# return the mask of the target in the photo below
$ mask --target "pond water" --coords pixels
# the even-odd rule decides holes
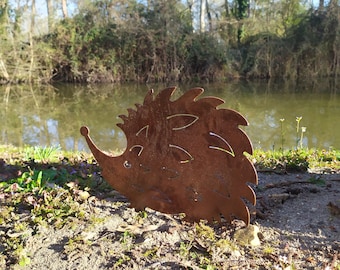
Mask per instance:
[[[107,151],[111,150],[124,149],[126,144],[125,135],[115,124],[122,122],[118,115],[127,113],[126,109],[133,107],[135,103],[142,103],[148,89],[153,88],[157,92],[165,87],[164,85],[115,85],[111,84],[90,86],[78,85],[31,86],[0,86],[0,92],[2,96],[0,111],[1,122],[0,129],[0,144],[18,146],[33,145],[44,146],[59,145],[64,150],[89,151],[85,142],[78,129],[83,125],[87,125],[91,131],[91,135],[98,147]],[[300,84],[256,82],[241,82],[204,84],[205,91],[203,95],[215,95],[225,100],[225,104],[219,107],[235,109],[247,118],[250,125],[243,128],[251,139],[254,148],[271,149],[291,149],[300,146],[311,148],[331,148],[340,149],[340,83],[333,80],[321,82],[317,84]],[[190,88],[199,85],[181,85],[176,92],[177,96]],[[302,117],[297,131],[297,117]],[[302,135],[302,128],[306,128]]]

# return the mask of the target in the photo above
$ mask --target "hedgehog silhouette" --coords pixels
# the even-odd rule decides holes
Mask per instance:
[[[151,89],[147,94],[142,105],[136,103],[136,109],[128,109],[128,115],[119,115],[124,122],[117,124],[125,133],[127,141],[127,148],[121,156],[112,156],[99,150],[89,135],[89,129],[85,126],[81,127],[80,132],[85,138],[90,149],[102,170],[102,176],[113,188],[128,198],[131,207],[140,210],[148,207],[161,212],[171,214],[184,213],[187,221],[198,221],[202,219],[220,222],[223,217],[228,223],[235,219],[240,219],[249,224],[250,216],[247,204],[256,204],[256,195],[248,183],[257,184],[257,174],[253,165],[243,153],[252,154],[252,145],[248,137],[239,127],[248,125],[247,120],[240,114],[234,110],[216,108],[225,101],[216,97],[206,97],[198,98],[203,92],[203,88],[195,88],[186,92],[176,100],[170,100],[176,88],[172,87],[163,90],[156,96]]]

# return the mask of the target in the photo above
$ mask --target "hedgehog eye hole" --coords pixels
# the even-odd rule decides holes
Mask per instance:
[[[126,169],[130,169],[132,166],[132,164],[128,161],[124,161],[123,165]]]

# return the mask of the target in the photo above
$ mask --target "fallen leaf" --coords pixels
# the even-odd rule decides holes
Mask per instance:
[[[244,245],[259,246],[261,243],[259,237],[258,239],[259,228],[258,226],[249,224],[251,225],[244,228],[237,230],[234,235],[234,239],[242,245]]]
[[[27,197],[26,196],[25,200],[28,204],[35,205],[37,204],[36,199],[32,196],[31,195]]]
[[[80,191],[78,195],[79,195],[80,199],[84,201],[87,200],[90,196],[90,194],[86,191]]]
[[[65,185],[67,186],[71,189],[75,189],[77,187],[77,183],[73,182],[70,182]]]

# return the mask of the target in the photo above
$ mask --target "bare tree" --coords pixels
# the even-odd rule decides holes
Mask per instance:
[[[225,0],[224,9],[225,7],[225,14],[226,12],[225,16],[227,19],[230,15],[230,12],[228,0]]]
[[[204,33],[203,32],[207,31],[207,28],[206,24],[208,21],[208,30],[211,31],[212,29],[212,18],[211,14],[208,0],[200,0],[200,19],[199,24],[200,28],[200,32]]]
[[[67,4],[67,0],[61,0],[62,4],[62,8],[63,18],[67,18],[68,16]]]
[[[206,6],[204,2],[207,0],[200,0],[200,22],[199,27],[200,25],[200,31],[201,33],[205,32],[206,28],[205,20],[206,10]]]
[[[194,0],[187,0],[187,5],[190,12],[191,18],[191,26],[193,26],[194,22],[193,24],[194,17],[193,10]]]
[[[46,0],[47,7],[48,23],[48,32],[51,32],[53,30],[54,16],[54,11],[53,0]]]
[[[30,60],[29,79],[30,84],[32,81],[32,73],[34,69],[34,38],[33,40],[35,25],[36,9],[35,0],[32,0],[31,9],[31,19],[29,35],[30,47]]]
[[[211,12],[209,6],[208,0],[205,0],[206,8],[207,17],[208,19],[209,31],[212,31],[212,19]]]

